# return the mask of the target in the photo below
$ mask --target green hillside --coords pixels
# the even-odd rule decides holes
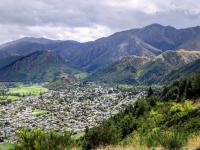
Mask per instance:
[[[197,60],[184,66],[177,70],[174,70],[168,74],[168,75],[163,78],[163,83],[168,83],[181,77],[187,76],[192,74],[193,73],[198,72],[200,69],[200,60]]]
[[[136,77],[137,79],[137,71],[141,65],[142,65],[149,59],[145,57],[129,56],[130,57],[126,57],[119,61],[111,65],[106,66],[106,67],[101,69],[94,73],[85,80],[93,81],[97,81],[111,83],[123,83],[136,84],[137,82]]]
[[[18,59],[20,57],[7,57],[9,58],[4,58],[0,59],[0,68],[4,67],[8,65],[12,62]]]
[[[198,70],[199,69],[200,70],[199,64],[196,60],[200,59],[200,52],[198,51],[192,51],[180,50],[178,51],[167,51],[155,57],[151,58],[140,57],[132,56],[126,57],[121,60],[116,62],[101,69],[90,75],[86,80],[91,81],[96,81],[110,83],[115,83],[136,84],[161,84],[165,82],[179,78],[182,75],[186,75],[190,73],[192,73]],[[179,74],[179,76],[177,75],[175,74]]]
[[[46,85],[47,88],[51,90],[56,90],[63,89],[69,86],[70,85],[74,84],[76,81],[72,76],[62,76],[64,77],[60,77],[55,79],[49,83],[47,84],[49,85]]]
[[[192,51],[180,50],[175,52],[173,51],[167,51],[159,55],[145,64],[141,67],[141,71],[142,73],[139,78],[140,83],[147,84],[157,83],[161,83],[164,82],[165,76],[170,75],[168,76],[173,75],[171,72],[175,72],[179,70],[181,68],[199,59],[200,59],[200,55],[199,51]]]
[[[33,53],[26,56],[20,58],[8,65],[0,69],[0,81],[4,81],[25,82],[41,82],[50,81],[57,77],[62,75],[65,74],[71,74],[79,72],[76,68],[75,68],[68,62],[64,60],[60,57],[58,56],[54,53],[50,51],[38,51]]]

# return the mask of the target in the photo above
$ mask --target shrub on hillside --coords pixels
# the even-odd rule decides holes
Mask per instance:
[[[149,109],[149,106],[146,100],[147,99],[141,99],[137,101],[134,106],[134,112],[133,112],[136,117],[138,117],[145,114]]]
[[[112,121],[105,121],[99,126],[93,128],[89,130],[86,130],[85,137],[85,144],[83,145],[84,149],[89,150],[89,149],[93,149],[101,145],[102,146],[108,145],[111,144],[117,144],[115,143],[119,142],[121,136],[119,131],[116,127]]]
[[[33,150],[52,150],[52,148],[55,150],[66,149],[70,149],[74,144],[74,142],[71,137],[72,134],[69,132],[64,132],[58,133],[53,130],[46,132],[45,132],[38,128],[33,129],[32,131],[27,129],[28,128],[23,128],[18,132],[19,140],[16,145],[16,150],[26,150],[24,149]]]
[[[164,148],[173,150],[174,149],[179,149],[186,144],[188,136],[187,133],[183,132],[184,131],[180,131],[174,130],[176,131],[171,131],[162,133],[160,134],[158,139],[161,146],[165,147]]]

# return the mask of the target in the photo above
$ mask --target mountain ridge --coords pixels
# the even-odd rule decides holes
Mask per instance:
[[[31,41],[35,41],[36,45],[35,44],[31,45],[30,43],[20,46],[21,43],[14,46],[15,50],[9,50],[11,56],[14,55],[26,55],[29,53],[40,50],[49,50],[56,51],[61,57],[65,58],[78,67],[90,72],[95,70],[101,67],[105,64],[113,62],[122,58],[118,56],[119,50],[121,50],[121,56],[132,55],[134,54],[139,56],[147,53],[144,47],[148,47],[147,51],[149,50],[155,52],[151,55],[157,55],[164,51],[169,50],[176,50],[181,48],[189,50],[200,50],[200,26],[180,29],[175,28],[171,26],[165,26],[158,24],[152,24],[142,28],[131,29],[115,33],[107,37],[104,37],[96,40],[83,43],[78,42],[74,41],[62,41],[52,40],[41,38],[38,39],[29,37],[16,41],[18,42]],[[140,40],[140,46],[138,49],[137,44],[134,46],[133,42],[139,40]],[[129,47],[121,47],[119,46],[125,42]],[[3,52],[1,52],[4,49],[0,48],[0,53],[5,53],[5,47]],[[36,41],[42,41],[43,45],[38,44]],[[102,56],[109,58],[107,62]],[[8,51],[10,45],[8,45],[6,49]],[[98,62],[101,58],[102,62]],[[159,51],[154,51],[156,48]],[[137,52],[139,48],[140,53]],[[46,43],[52,43],[49,45]],[[108,57],[107,55],[113,55]],[[112,54],[108,54],[112,52]],[[111,57],[115,56],[115,58]],[[157,52],[160,51],[160,53]]]
[[[173,79],[177,79],[180,76],[179,69],[182,70],[182,74],[188,74],[197,71],[200,67],[198,63],[200,59],[200,51],[192,51],[180,50],[178,51],[167,51],[157,56],[151,58],[147,57],[130,56],[122,59],[121,60],[114,63],[103,68],[98,70],[89,76],[86,80],[91,81],[93,81],[111,83],[145,84],[152,84],[165,83],[167,80],[167,78],[172,78],[173,74],[177,73],[179,75],[174,75]],[[140,58],[139,65],[137,65],[136,58]],[[146,58],[143,61],[142,60],[141,62],[142,58]],[[194,68],[193,70],[189,69],[191,68],[189,67]],[[186,67],[186,69],[183,68]]]
[[[27,37],[11,42],[4,44],[0,46],[0,69],[13,62],[9,60],[18,59],[38,51],[45,51],[49,50],[62,60],[64,60],[72,65],[79,70],[82,70],[88,73],[93,73],[105,67],[121,60],[122,58],[135,55],[136,56],[153,58],[157,59],[142,69],[142,71],[136,74],[145,74],[154,80],[157,76],[164,75],[167,67],[176,69],[183,64],[190,63],[185,61],[191,60],[188,55],[185,59],[182,53],[179,57],[179,53],[172,53],[180,50],[179,49],[185,49],[188,51],[200,51],[200,26],[188,28],[181,29],[177,29],[171,26],[165,26],[158,24],[153,24],[142,28],[131,29],[125,31],[117,32],[107,37],[104,37],[96,40],[83,43],[67,40],[69,41],[53,40],[43,38],[39,38]],[[169,54],[170,54],[172,59],[166,59],[163,57],[170,58]],[[150,67],[153,70],[149,70]]]

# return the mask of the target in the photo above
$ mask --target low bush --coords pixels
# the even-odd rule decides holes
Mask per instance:
[[[184,132],[178,131],[174,130],[176,131],[163,132],[165,133],[159,135],[161,136],[157,139],[159,139],[160,146],[161,144],[164,148],[171,149],[179,149],[186,144],[188,136],[188,134]]]

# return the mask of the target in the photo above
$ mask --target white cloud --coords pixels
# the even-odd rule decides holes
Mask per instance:
[[[29,31],[33,33],[31,34],[35,34],[35,36],[39,36],[46,37],[46,38],[50,37],[54,39],[65,40],[74,40],[82,42],[90,41],[95,39],[100,38],[103,36],[107,36],[107,35],[111,34],[111,33],[110,29],[104,26],[96,25],[98,26],[88,27],[77,27],[73,28],[67,27],[63,27],[45,26],[38,26],[28,27]]]
[[[10,40],[13,40],[25,36],[42,36],[54,39],[63,39],[67,40],[69,39],[83,41],[93,40],[100,37],[119,31],[132,28],[141,27],[154,23],[159,23],[165,25],[171,25],[179,28],[191,26],[195,26],[200,24],[200,0],[98,0],[37,0],[1,0],[0,7],[0,25],[1,29],[0,39],[0,43]]]
[[[120,0],[110,0],[109,2],[108,0],[108,5],[110,5],[112,7],[116,7],[122,9],[126,9],[139,11],[143,12],[147,14],[154,14],[160,10],[160,9],[155,3],[151,3],[153,2],[149,0],[122,0],[124,1]]]
[[[110,6],[119,8],[124,9],[129,9],[139,11],[148,14],[153,14],[151,15],[161,12],[179,11],[182,11],[186,13],[187,14],[195,14],[195,15],[200,13],[200,1],[198,0],[109,0],[108,3]]]
[[[100,38],[104,36],[107,36],[112,33],[110,29],[105,26],[99,26],[99,25],[92,27],[77,27],[73,28],[62,26],[29,26],[21,28],[21,26],[16,26],[0,25],[0,28],[3,29],[0,35],[0,43],[4,43],[9,41],[18,39],[24,37],[28,36],[41,37],[53,39],[62,40],[73,40],[83,42],[90,41],[95,39]]]

